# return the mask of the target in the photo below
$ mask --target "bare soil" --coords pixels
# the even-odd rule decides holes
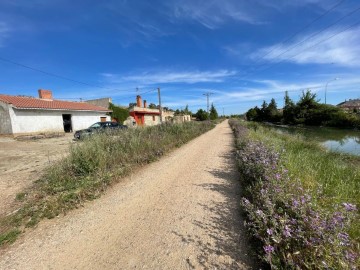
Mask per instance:
[[[239,176],[234,165],[233,146],[233,137],[227,122],[223,122],[214,129],[176,150],[159,161],[146,166],[109,190],[106,194],[99,199],[88,203],[82,208],[73,211],[64,217],[43,221],[34,229],[23,235],[15,244],[0,252],[0,269],[257,269],[250,254],[239,206],[240,196]]]
[[[0,137],[0,216],[5,215],[16,207],[16,202],[15,200],[16,194],[23,191],[30,186],[36,180],[37,180],[46,167],[66,154],[73,137],[73,134],[66,134],[65,136],[54,138],[48,138],[33,140],[27,140],[19,141],[12,138],[4,137]]]

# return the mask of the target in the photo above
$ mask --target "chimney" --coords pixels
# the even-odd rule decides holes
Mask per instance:
[[[39,98],[42,99],[46,99],[51,100],[53,99],[52,95],[52,91],[50,90],[40,89],[38,90]]]
[[[144,108],[148,107],[147,106],[147,102],[148,101],[144,100]]]
[[[137,95],[136,99],[137,101],[137,107],[142,107],[142,100],[140,95]]]

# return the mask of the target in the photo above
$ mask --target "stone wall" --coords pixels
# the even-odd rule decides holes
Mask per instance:
[[[8,104],[1,102],[0,103],[0,134],[12,134],[12,130],[11,121],[9,113],[9,108]]]
[[[160,116],[158,115],[145,115],[144,119],[145,123],[145,126],[150,126],[159,125],[160,123]]]

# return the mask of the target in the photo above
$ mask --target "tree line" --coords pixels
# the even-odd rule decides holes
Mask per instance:
[[[264,100],[260,108],[256,106],[248,110],[245,117],[250,121],[267,122],[295,125],[325,126],[336,127],[360,127],[360,115],[357,113],[348,113],[335,106],[321,103],[317,100],[316,95],[309,90],[303,92],[298,102],[295,103],[289,96],[287,91],[285,93],[283,109],[279,110],[273,97],[269,104]]]

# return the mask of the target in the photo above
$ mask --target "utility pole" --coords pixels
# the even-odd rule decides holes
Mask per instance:
[[[164,122],[163,121],[162,116],[162,110],[161,99],[161,95],[160,88],[157,88],[158,90],[159,107],[160,117],[160,123]]]
[[[223,117],[225,117],[224,110],[224,106],[223,109]]]
[[[210,92],[206,92],[208,93],[202,94],[205,95],[207,98],[207,107],[208,119],[210,119],[209,108],[209,99],[210,95],[214,94]]]

